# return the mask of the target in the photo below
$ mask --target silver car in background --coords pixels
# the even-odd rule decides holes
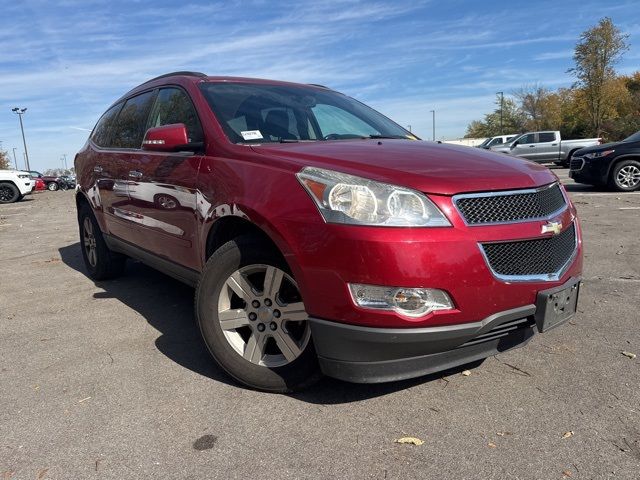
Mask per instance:
[[[553,162],[559,165],[568,166],[572,154],[576,151],[582,148],[598,145],[602,143],[602,138],[596,138],[569,140],[562,140],[559,131],[541,131],[537,132],[528,132],[516,137],[507,143],[491,147],[492,151],[504,153],[511,155],[516,156],[540,163],[549,163]]]

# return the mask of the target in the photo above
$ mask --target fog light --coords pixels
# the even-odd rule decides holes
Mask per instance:
[[[379,310],[395,311],[403,315],[414,317],[422,316],[437,310],[449,310],[454,308],[451,299],[443,290],[424,288],[411,288],[378,286],[359,284],[348,284],[354,303],[360,307]]]

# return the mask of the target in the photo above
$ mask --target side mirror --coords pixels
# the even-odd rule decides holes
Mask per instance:
[[[511,149],[515,148],[518,144],[518,141],[515,142],[510,145],[510,149]]]
[[[144,137],[142,145],[143,150],[168,152],[183,151],[196,151],[202,149],[202,143],[189,143],[186,126],[181,123],[176,123],[148,129]]]

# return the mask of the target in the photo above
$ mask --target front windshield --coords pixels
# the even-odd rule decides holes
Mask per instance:
[[[635,142],[640,141],[640,131],[635,133],[623,140],[625,142]]]
[[[488,137],[490,138],[485,139],[482,143],[477,146],[481,148],[487,146],[492,139],[492,137]]]
[[[235,143],[254,143],[341,140],[359,138],[388,138],[417,139],[412,134],[381,114],[353,99],[337,92],[312,87],[283,85],[244,83],[202,83],[201,88],[203,93],[229,139]]]

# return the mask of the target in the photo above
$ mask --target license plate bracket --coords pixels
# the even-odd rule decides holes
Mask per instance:
[[[546,332],[566,322],[575,315],[577,308],[580,286],[580,279],[573,279],[569,282],[555,288],[538,292],[537,297],[535,319],[538,331],[542,333]]]

